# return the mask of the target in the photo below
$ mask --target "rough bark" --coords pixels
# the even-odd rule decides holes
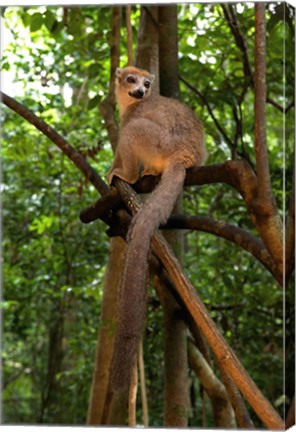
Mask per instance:
[[[152,250],[155,255],[160,258],[167,271],[174,286],[187,309],[207,340],[211,348],[221,365],[229,374],[255,411],[264,424],[271,428],[280,429],[284,428],[284,423],[278,414],[266,399],[248,374],[234,353],[223,338],[198,295],[195,288],[191,284],[185,275],[178,261],[174,256],[168,245],[160,234],[156,232],[152,240]],[[122,197],[130,211],[133,213],[137,212],[140,206],[139,200],[131,187],[121,180],[116,178],[115,185],[119,190]]]
[[[139,29],[137,44],[136,58],[135,62],[136,66],[146,70],[155,75],[155,80],[152,87],[152,93],[159,94],[159,52],[158,43],[159,39],[158,26],[158,7],[154,6],[142,5],[141,8],[140,24]]]
[[[241,428],[248,429],[255,428],[252,421],[247,410],[242,397],[236,385],[233,380],[230,376],[223,368],[217,360],[217,365],[219,369],[223,383],[225,387],[230,401],[234,410],[237,421]],[[210,351],[208,346],[203,335],[200,330],[196,325],[191,316],[187,317],[187,321],[189,325],[190,331],[194,339],[195,345],[209,365],[212,369],[212,362],[210,356]]]
[[[118,296],[117,289],[122,268],[124,249],[125,251],[125,243],[121,238],[117,237],[111,240],[108,262],[105,277],[102,303],[101,307],[100,326],[98,334],[98,339],[90,397],[88,410],[87,421],[87,425],[97,425],[101,424],[102,416],[107,390],[109,379],[109,372],[114,346],[117,309],[117,302]],[[125,412],[121,413],[121,420],[125,421]],[[120,424],[120,418],[117,419],[115,424]]]
[[[168,6],[163,6],[159,7],[159,47],[160,81],[160,94],[164,96],[172,97],[178,100],[180,96],[178,66],[178,36],[177,32],[178,26],[177,9],[177,5],[172,5]]]
[[[283,274],[283,233],[282,222],[277,210],[272,192],[270,176],[266,137],[266,40],[265,9],[265,3],[255,3],[255,74],[254,79],[255,101],[254,107],[255,113],[255,138],[254,143],[255,149],[257,176],[257,195],[252,204],[252,210],[264,216],[260,222],[257,217],[258,226],[260,224],[262,238],[266,246],[270,252],[279,269]]]
[[[236,423],[234,413],[226,390],[224,386],[214,373],[210,366],[197,348],[196,348],[191,341],[188,345],[189,364],[196,374],[200,382],[210,398],[212,404],[215,426],[222,428],[236,428]]]
[[[246,429],[254,429],[254,425],[247,410],[243,399],[241,394],[238,389],[238,388],[229,374],[221,367],[218,362],[218,366],[221,374],[222,380],[224,384],[229,398],[233,407],[237,421],[241,428]]]
[[[276,429],[284,427],[282,421],[270,405],[263,397],[252,381],[249,377],[241,379],[241,375],[239,371],[242,367],[236,357],[229,353],[229,347],[226,348],[227,355],[225,356],[219,354],[221,346],[225,346],[219,335],[217,340],[215,337],[217,331],[214,323],[209,318],[207,313],[203,305],[201,306],[200,301],[195,290],[188,282],[184,276],[180,268],[179,263],[172,260],[171,255],[167,253],[167,248],[158,240],[154,240],[153,245],[155,252],[160,254],[164,263],[169,267],[172,280],[179,292],[179,297],[198,324],[206,337],[211,339],[210,345],[215,353],[221,360],[225,360],[225,368],[232,377],[241,391],[246,397],[264,423],[270,427]],[[33,124],[47,136],[57,145],[58,145],[102,194],[106,194],[109,189],[100,177],[72,147],[60,135],[23,106],[8,96],[1,93],[2,101],[12,109]],[[214,167],[205,167],[199,172],[201,179],[205,177],[206,168],[211,168],[212,178],[207,178],[208,183],[220,181],[233,185],[237,183],[238,190],[243,189],[237,176],[239,170],[237,164],[242,165],[236,161],[228,161],[227,163]],[[137,200],[133,198],[134,192],[129,186],[125,202],[130,209],[133,209]],[[154,262],[156,268],[161,272],[161,268]],[[197,175],[193,170],[193,177]],[[123,184],[119,180],[119,185]],[[231,358],[231,362],[227,361]]]
[[[129,427],[136,427],[137,420],[136,419],[136,406],[137,396],[138,380],[138,376],[137,365],[135,364],[132,371],[131,380],[129,391],[128,412],[128,423]]]
[[[187,343],[187,331],[186,326],[181,316],[181,308],[164,286],[161,291],[161,302],[163,307],[164,319],[164,423],[165,427],[187,427],[188,423],[189,401]],[[163,96],[179,99],[180,95],[178,65],[178,28],[177,5],[172,5],[168,6],[160,6],[158,16],[159,40],[159,71],[160,93]],[[164,236],[171,246],[179,260],[182,261],[183,255],[183,242],[184,240],[182,231],[171,230],[164,232]],[[172,214],[183,212],[182,197],[181,193],[174,207]]]

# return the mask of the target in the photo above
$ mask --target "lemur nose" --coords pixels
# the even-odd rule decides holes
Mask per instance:
[[[142,89],[140,88],[134,91],[129,93],[132,96],[138,99],[142,99],[144,97],[145,91]]]

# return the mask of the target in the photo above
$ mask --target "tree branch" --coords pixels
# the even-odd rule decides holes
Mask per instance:
[[[210,115],[219,132],[220,132],[224,139],[227,144],[232,148],[234,147],[234,144],[228,136],[226,132],[220,124],[217,119],[212,108],[211,107],[206,98],[201,92],[189,83],[186,79],[179,75],[179,79],[192,91],[197,95],[198,95],[207,108]]]
[[[101,195],[107,194],[109,192],[109,188],[97,173],[77,151],[59,134],[50,126],[42,120],[36,116],[33,112],[29,110],[23,105],[1,91],[1,101],[7,106],[33,125],[45,135],[65,153],[68,157],[94,186],[99,191]]]
[[[254,75],[250,63],[248,51],[247,42],[245,37],[243,33],[238,19],[236,15],[235,10],[232,4],[222,4],[221,6],[223,10],[224,15],[228,23],[230,29],[234,37],[237,47],[241,50],[243,58],[243,63],[245,80],[247,87],[250,85],[254,88]],[[294,105],[294,100],[285,108],[271,98],[267,97],[266,101],[273,106],[283,113],[287,113]]]
[[[254,81],[255,91],[255,146],[256,163],[257,171],[259,200],[268,205],[271,199],[271,184],[269,168],[267,147],[266,140],[266,115],[265,111],[266,103],[266,37],[265,14],[265,3],[255,3],[255,77]]]
[[[250,217],[272,258],[275,263],[269,269],[276,277],[276,278],[282,285],[283,265],[283,246],[281,234],[282,232],[282,222],[273,201],[271,209],[267,209],[258,202],[258,188],[257,177],[248,163],[244,160],[234,161],[230,160],[222,164],[194,168],[187,171],[185,182],[185,186],[224,183],[236,189],[240,194],[244,200]],[[119,205],[119,198],[113,190],[111,199],[105,199],[98,200],[96,204],[90,208],[90,215],[95,216],[97,207],[101,218],[110,212],[112,208],[112,203],[117,206]],[[134,185],[136,191],[146,193],[151,191],[159,181],[159,176],[145,176]],[[84,212],[83,221],[89,222],[91,218],[88,215],[87,208]],[[102,201],[106,208],[100,208],[100,203]],[[267,255],[264,260],[268,260]]]
[[[243,59],[244,70],[245,80],[252,84],[253,82],[253,74],[250,63],[248,53],[247,42],[241,30],[241,28],[236,16],[233,6],[230,4],[221,4],[223,11],[225,17],[229,25],[231,31],[235,39],[237,47],[241,50]]]
[[[193,369],[201,384],[210,398],[213,410],[213,414],[215,422],[215,426],[222,428],[224,427],[229,429],[236,428],[234,412],[227,393],[225,387],[215,374],[213,370],[201,353],[195,346],[192,341],[189,340],[188,345],[188,352],[189,366]]]
[[[152,239],[152,252],[161,260],[167,271],[178,293],[195,322],[199,327],[208,341],[209,345],[223,368],[227,371],[259,417],[268,428],[275,429],[284,429],[284,423],[272,406],[265,398],[250,377],[234,353],[220,334],[214,322],[209,315],[205,307],[194,288],[185,275],[179,262],[174,256],[169,246],[159,232],[156,232]],[[134,214],[140,209],[140,203],[137,196],[130,185],[115,177],[114,182],[121,196],[129,210]]]
[[[246,161],[227,161],[223,164],[196,168],[188,170],[185,185],[200,184],[210,184],[221,182],[228,184],[238,190],[246,202],[249,213],[255,225],[267,248],[275,260],[278,270],[282,272],[283,263],[282,242],[280,234],[282,231],[282,224],[274,206],[272,210],[273,214],[266,214],[266,208],[253,204],[257,196],[257,179],[251,168]],[[108,194],[110,190],[106,184],[96,172],[76,150],[60,135],[52,128],[24,106],[12,98],[1,92],[1,101],[29,122],[42,132],[64,152],[75,164],[102,195]],[[107,224],[112,225],[112,221],[113,213],[109,213],[115,200],[118,206],[120,205],[118,194],[113,191],[110,196],[104,198],[107,204],[106,208],[102,210],[100,217]],[[149,178],[143,178],[136,185],[137,190],[144,192],[148,191],[158,183],[159,177],[148,176]],[[126,223],[126,213],[122,213],[119,218],[120,222]],[[99,207],[98,203],[91,209],[95,213],[95,207]]]
[[[282,275],[278,271],[272,258],[262,242],[262,240],[257,238],[245,230],[223,221],[216,221],[208,217],[196,216],[189,216],[177,215],[175,216],[171,216],[166,225],[161,228],[167,229],[185,229],[203,231],[212,234],[230,241],[253,255],[278,281],[280,284],[282,281]]]
[[[225,386],[228,395],[235,413],[236,418],[241,428],[246,429],[254,429],[254,425],[250,417],[245,405],[242,397],[237,387],[228,373],[227,374],[218,362],[218,367],[220,371],[222,380]]]

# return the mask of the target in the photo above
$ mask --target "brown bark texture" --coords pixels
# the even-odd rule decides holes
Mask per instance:
[[[161,301],[163,309],[164,319],[164,426],[169,427],[178,427],[183,428],[188,426],[189,400],[188,373],[187,342],[187,328],[181,316],[181,311],[180,307],[176,301],[166,289],[164,285],[158,290],[161,294]],[[162,96],[171,97],[177,99],[180,97],[178,63],[177,5],[171,5],[167,6],[159,6],[158,11],[159,46],[159,73],[160,93]],[[184,241],[183,232],[179,230],[171,230],[164,233],[166,239],[169,243],[174,251],[180,262],[182,262]],[[183,211],[182,196],[179,196],[172,213],[173,214],[179,213]]]
[[[210,366],[200,352],[191,341],[188,345],[189,364],[199,379],[201,384],[208,395],[211,401],[214,416],[215,426],[222,428],[236,428],[236,424],[234,412],[226,390],[224,386],[214,373]]]
[[[259,417],[268,427],[276,429],[283,429],[283,421],[252,380],[234,353],[223,338],[198,295],[195,289],[188,280],[183,271],[178,261],[174,256],[169,246],[160,234],[156,232],[152,240],[152,252],[161,260],[167,271],[179,295],[191,316],[196,324],[201,330],[222,367],[227,371]],[[118,189],[127,206],[133,214],[138,211],[140,207],[140,203],[133,189],[127,184],[121,180],[116,178],[115,185]]]
[[[118,296],[117,289],[122,268],[124,251],[125,251],[125,243],[121,238],[117,237],[111,240],[109,256],[105,277],[102,303],[101,308],[100,325],[98,334],[98,338],[91,391],[88,410],[87,421],[87,425],[97,425],[101,424],[103,410],[107,393],[109,378],[109,372],[114,345],[117,310],[117,302]],[[122,415],[124,422],[125,418],[125,411]]]
[[[265,118],[266,89],[265,76],[265,29],[264,4],[257,3],[255,7],[255,72],[254,76],[255,96],[255,137],[256,175],[248,163],[243,161],[228,161],[224,164],[189,170],[186,177],[186,185],[197,184],[209,184],[217,182],[223,182],[236,189],[244,200],[249,214],[261,239],[250,239],[248,249],[254,249],[257,244],[257,260],[260,252],[258,242],[262,240],[261,260],[278,281],[282,283],[283,273],[283,255],[282,222],[277,210],[271,189],[268,161]],[[184,275],[178,262],[172,255],[168,247],[159,234],[156,234],[153,240],[152,247],[154,254],[159,257],[164,264],[177,291],[179,296],[195,323],[199,326],[222,367],[230,376],[265,424],[269,427],[275,429],[283,428],[283,422],[246,373],[236,357],[220,335],[194,289]],[[104,206],[100,200],[98,207],[100,218],[114,229],[115,220],[118,227],[122,223],[124,234],[129,218],[122,209],[115,216],[109,216],[115,202],[118,210],[122,207],[122,190],[119,194],[114,188],[109,189],[100,177],[77,151],[73,149],[67,141],[48,125],[19,103],[1,92],[1,98],[4,103],[32,124],[54,142],[76,165],[103,196]],[[111,77],[109,99],[101,109],[106,121],[106,125],[112,145],[116,143],[118,130],[114,117],[114,82]],[[113,77],[115,68],[119,61],[119,46],[118,42],[121,14],[121,8],[114,8],[112,48],[111,76]],[[293,236],[294,228],[290,228],[294,218],[294,200],[292,196],[289,208],[288,223],[289,241],[287,251],[287,258],[291,264],[294,250],[290,240]],[[159,178],[144,179],[136,185],[137,190],[146,191],[154,187]],[[129,188],[126,193],[130,205],[138,206],[137,201]],[[210,233],[218,229],[212,221],[198,221],[206,223]],[[241,246],[243,242],[239,236],[232,235],[235,243]],[[289,277],[294,267],[289,263]],[[160,21],[165,25],[165,17],[160,17]],[[118,181],[117,188],[122,188],[122,182]],[[91,210],[95,214],[94,205]],[[224,230],[223,236],[228,237]],[[85,211],[86,219],[89,214]],[[246,49],[242,43],[242,50]]]

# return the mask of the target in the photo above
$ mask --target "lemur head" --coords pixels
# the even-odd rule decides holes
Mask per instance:
[[[116,70],[116,82],[115,80],[116,88],[116,96],[120,111],[122,116],[127,107],[133,104],[138,103],[146,99],[150,96],[151,92],[151,86],[155,76],[146,71],[135,67],[127,67],[122,69],[118,68]]]

